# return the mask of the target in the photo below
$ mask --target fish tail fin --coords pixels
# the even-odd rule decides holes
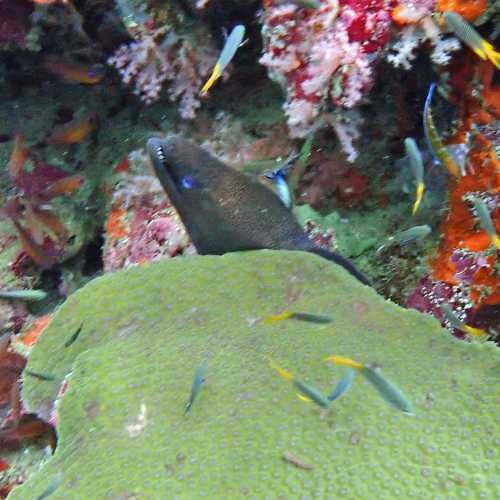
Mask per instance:
[[[360,271],[347,259],[338,254],[321,248],[313,247],[307,250],[315,254],[320,256],[328,260],[332,261],[341,266],[362,283],[366,285],[371,286],[370,280]]]
[[[270,367],[276,371],[280,376],[280,377],[288,381],[292,381],[294,378],[293,374],[284,369],[278,365],[272,360],[270,358],[269,363]]]
[[[484,41],[483,44],[483,48],[484,52],[487,57],[491,62],[491,63],[495,65],[497,69],[500,69],[500,52],[496,51],[492,44],[488,42]]]
[[[488,335],[485,330],[479,328],[473,327],[469,325],[465,325],[464,327],[464,331],[473,337],[478,338],[486,338],[489,336]]]
[[[221,76],[221,67],[220,63],[216,63],[216,64],[210,77],[204,85],[201,90],[201,94],[203,95],[207,94],[209,90],[213,85],[217,79]]]
[[[412,215],[414,216],[418,209],[422,200],[423,195],[425,186],[424,186],[423,182],[421,182],[417,184],[416,197],[412,210]]]
[[[492,239],[493,239],[493,243],[498,251],[499,249],[500,251],[500,238],[499,236],[495,234]]]

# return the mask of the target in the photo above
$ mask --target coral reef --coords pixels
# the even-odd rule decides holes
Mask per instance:
[[[323,150],[312,153],[308,162],[308,169],[302,180],[300,199],[302,203],[306,203],[317,209],[327,204],[331,206],[330,200],[333,195],[336,205],[349,208],[362,206],[369,193],[369,177],[337,154],[329,154]]]
[[[0,451],[2,455],[0,462],[0,498],[5,498],[14,485],[22,483],[31,471],[38,467],[45,454],[44,447],[48,444],[54,447],[54,438],[52,426],[36,417],[25,412],[20,398],[20,376],[26,364],[26,356],[40,334],[46,327],[52,316],[48,315],[33,321],[31,325],[21,334],[15,338],[8,334],[0,337]]]
[[[263,25],[264,53],[259,62],[268,68],[269,76],[282,85],[286,94],[284,109],[287,116],[290,133],[293,137],[304,137],[320,122],[322,117],[334,107],[351,108],[359,104],[370,89],[374,80],[373,65],[389,40],[391,21],[391,2],[384,0],[372,0],[368,3],[355,0],[321,0],[318,8],[306,8],[291,2],[284,3],[267,0],[264,2]],[[341,125],[342,119],[333,114],[331,120]],[[343,143],[343,134],[338,134]]]
[[[9,195],[5,204],[2,208],[2,214],[10,219],[17,231],[23,250],[38,267],[45,268],[50,268],[62,257],[64,248],[70,236],[69,232],[61,221],[50,208],[49,202],[57,197],[71,194],[80,187],[84,180],[81,175],[71,176],[65,172],[48,164],[31,154],[24,146],[20,135],[16,135],[14,146],[8,166],[8,173],[14,188]]]
[[[166,257],[172,257],[178,254],[194,254],[196,251],[177,213],[170,203],[157,178],[152,175],[137,175],[127,171],[121,173],[121,178],[115,187],[105,230],[107,234],[103,251],[104,272],[113,271],[134,264],[140,264]],[[144,151],[135,151],[129,155],[135,163],[135,168],[145,172],[144,165],[147,161]]]
[[[494,250],[490,237],[481,226],[473,209],[472,198],[479,197],[485,201],[497,231],[500,232],[500,164],[495,151],[495,144],[482,133],[482,127],[497,123],[493,128],[498,128],[500,87],[492,84],[493,69],[490,63],[467,57],[460,65],[459,71],[452,73],[453,88],[449,99],[458,106],[458,118],[456,130],[447,141],[452,144],[465,144],[467,148],[466,173],[450,185],[449,200],[449,212],[441,227],[442,238],[432,265],[432,277],[424,279],[420,285],[408,299],[407,305],[442,317],[437,307],[443,301],[449,302],[461,320],[474,324],[476,315],[480,315],[481,307],[496,306],[500,305],[500,282],[498,252]],[[491,335],[500,334],[499,322],[493,318],[487,326]],[[482,82],[481,93],[476,90],[476,81]]]
[[[496,375],[500,355],[494,344],[462,343],[445,334],[434,319],[393,305],[353,280],[344,270],[320,258],[298,252],[264,251],[164,261],[105,275],[75,293],[59,311],[40,338],[29,359],[28,368],[36,372],[49,367],[54,382],[24,377],[23,398],[28,410],[50,415],[61,383],[70,372],[68,391],[57,401],[59,442],[54,456],[10,496],[14,500],[42,492],[57,480],[54,496],[68,498],[160,496],[166,491],[178,496],[265,495],[370,497],[405,496],[426,497],[430,491],[451,496],[494,497],[497,489],[494,465],[498,451],[490,437],[498,431],[498,422],[491,418],[495,411]],[[383,370],[413,401],[417,417],[407,417],[386,404],[361,380],[327,414],[300,400],[269,366],[268,356],[324,392],[332,389],[342,373],[320,362],[332,353],[383,364]],[[284,308],[333,314],[334,324],[309,326],[293,321],[267,327],[258,320]],[[190,393],[194,369],[208,357],[207,380],[188,417],[182,414]],[[283,454],[292,454],[313,468],[304,470],[282,460]],[[67,348],[68,340],[82,322],[81,336]]]
[[[165,35],[165,30],[157,30],[152,33],[144,33],[139,40],[120,46],[107,63],[116,67],[120,73],[122,79],[125,84],[133,84],[135,88],[134,93],[148,105],[159,99],[162,88],[166,81],[170,81],[168,92],[169,100],[174,101],[179,100],[179,112],[182,118],[195,118],[197,108],[201,105],[198,96],[199,91],[204,79],[210,71],[216,60],[216,55],[209,45],[195,45],[185,39],[180,39],[172,30]],[[157,38],[164,38],[160,43]]]

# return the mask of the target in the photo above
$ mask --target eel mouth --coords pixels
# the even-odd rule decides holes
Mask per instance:
[[[170,196],[171,192],[179,193],[178,185],[179,185],[177,177],[175,174],[175,169],[171,167],[170,163],[167,159],[166,150],[168,146],[168,142],[155,137],[153,137],[147,140],[147,151],[156,174],[164,188]]]

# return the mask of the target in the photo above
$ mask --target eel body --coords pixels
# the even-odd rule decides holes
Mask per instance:
[[[156,137],[148,139],[147,150],[156,173],[171,202],[176,208],[199,253],[220,255],[228,252],[261,249],[279,249],[308,251],[339,264],[364,284],[370,284],[368,279],[347,259],[337,254],[314,246],[292,214],[275,194],[257,180],[247,176],[224,164],[202,148],[190,141],[175,135],[162,139]]]

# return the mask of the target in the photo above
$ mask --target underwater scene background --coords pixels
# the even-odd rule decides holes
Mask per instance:
[[[498,347],[500,321],[500,2],[495,0],[0,0],[0,498],[24,499],[289,498],[500,498],[500,356]]]

